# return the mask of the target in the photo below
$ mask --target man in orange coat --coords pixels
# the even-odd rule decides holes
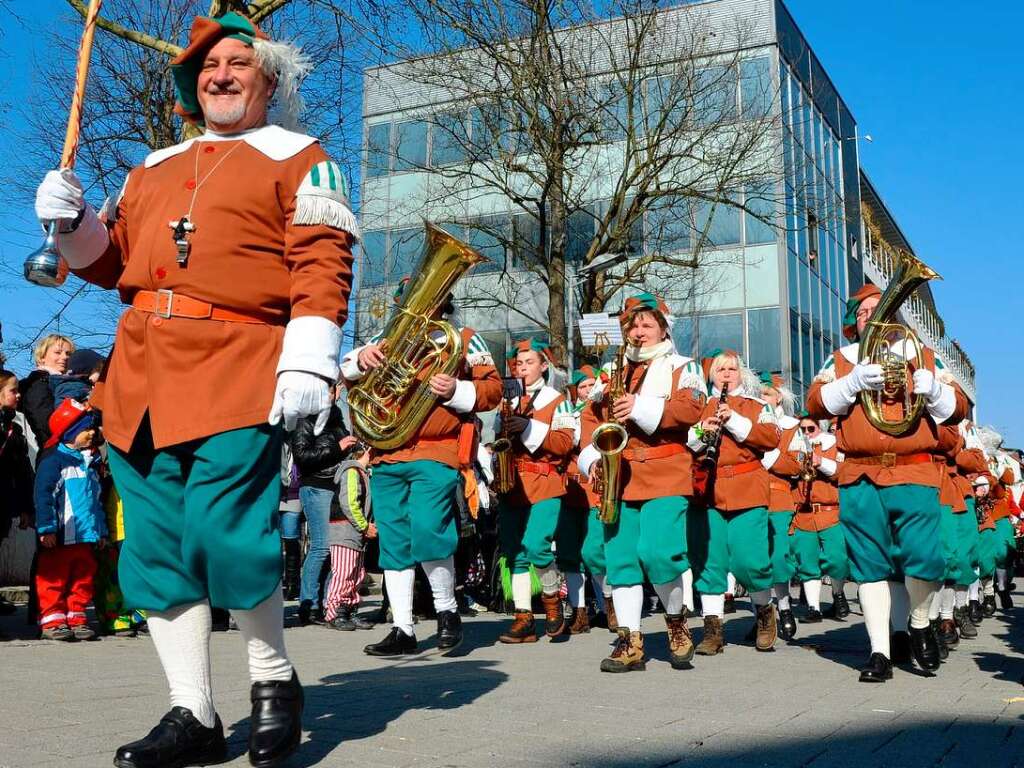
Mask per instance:
[[[181,116],[206,127],[202,136],[152,153],[130,173],[118,198],[99,215],[84,202],[81,184],[72,170],[50,171],[37,191],[36,210],[41,221],[58,221],[60,251],[73,271],[88,282],[117,290],[128,307],[120,321],[111,358],[93,399],[103,412],[111,469],[124,505],[126,537],[118,569],[127,604],[149,611],[149,628],[170,685],[172,708],[146,738],[119,748],[114,763],[123,768],[145,768],[221,761],[226,753],[223,729],[212,702],[209,653],[210,605],[231,609],[247,641],[253,704],[248,756],[255,765],[277,765],[297,748],[301,732],[302,689],[284,650],[278,518],[281,421],[289,428],[306,415],[318,415],[321,426],[330,412],[329,386],[336,378],[351,275],[351,247],[358,234],[340,171],[314,138],[268,123],[268,105],[275,92],[281,95],[282,122],[290,125],[297,114],[296,87],[309,64],[294,47],[271,41],[244,16],[232,13],[194,20],[187,48],[172,62]]]

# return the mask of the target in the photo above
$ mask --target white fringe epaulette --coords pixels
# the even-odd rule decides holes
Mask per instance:
[[[312,167],[303,180],[296,194],[296,207],[292,224],[297,225],[324,225],[350,233],[356,240],[360,240],[360,230],[356,218],[349,205],[345,178],[338,166],[331,161],[323,161]]]
[[[467,365],[472,367],[479,366],[493,366],[494,362],[492,354],[484,339],[478,334],[474,334],[467,345],[465,358]]]
[[[707,387],[702,371],[698,363],[693,360],[688,360],[682,367],[677,385],[677,389],[682,390],[688,389],[693,390],[697,390],[702,393],[706,393]]]
[[[778,427],[778,419],[772,407],[766,403],[765,403],[758,417],[758,424],[774,424]]]
[[[551,422],[551,428],[555,430],[562,429],[575,429],[579,416],[567,398],[557,406]]]
[[[813,380],[815,382],[826,384],[834,382],[836,379],[836,375],[834,357],[830,356]]]

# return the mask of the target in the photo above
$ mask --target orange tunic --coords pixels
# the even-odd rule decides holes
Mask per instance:
[[[810,482],[800,479],[796,483],[794,489],[794,501],[797,507],[792,528],[807,531],[821,531],[837,525],[839,521],[839,498],[837,482],[838,468],[843,461],[834,435],[826,433],[820,436],[812,446],[813,453],[822,459],[822,463],[817,470],[814,478]],[[826,466],[835,466],[835,473],[829,474],[826,470]],[[790,451],[798,463],[796,455],[799,451],[791,446]]]
[[[959,514],[967,511],[961,487],[956,482],[957,475],[956,456],[964,446],[964,440],[957,426],[945,424],[938,426],[939,436],[939,445],[935,459],[941,470],[940,485],[940,505],[951,507],[954,513]]]
[[[314,166],[328,160],[321,146],[310,138],[305,147],[284,159],[274,159],[247,141],[204,141],[156,153],[130,173],[109,227],[110,245],[100,258],[75,273],[85,280],[105,288],[117,288],[124,303],[130,304],[138,290],[166,290],[264,320],[266,324],[171,318],[129,308],[121,316],[112,353],[92,401],[102,409],[105,437],[115,446],[127,452],[147,411],[156,449],[267,421],[272,401],[285,326],[290,319],[311,315],[326,318],[340,327],[346,321],[352,270],[352,234],[323,224],[294,225],[297,189]],[[194,192],[192,248],[186,267],[179,266],[169,223],[188,213]],[[196,164],[201,185],[195,190]]]
[[[531,422],[528,430],[512,441],[516,465],[516,484],[505,500],[512,506],[526,507],[548,499],[564,496],[566,492],[565,469],[575,444],[574,428],[569,423],[562,426],[554,424],[556,412],[565,400],[564,396],[546,385],[534,395],[530,395],[512,402],[514,414],[529,418]],[[500,433],[500,416],[495,426],[495,434]]]
[[[766,459],[774,454],[775,458],[768,470],[770,475],[770,493],[769,512],[792,512],[795,508],[793,481],[799,474],[801,469],[796,453],[785,449],[792,443],[794,438],[799,433],[799,421],[796,425],[782,430],[778,449],[766,455]]]

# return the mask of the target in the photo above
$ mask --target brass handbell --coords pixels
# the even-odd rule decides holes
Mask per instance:
[[[24,275],[27,280],[35,284],[45,287],[58,287],[65,282],[69,271],[67,263],[61,256],[58,250],[55,237],[57,225],[57,220],[49,224],[43,245],[28,256],[24,263]]]

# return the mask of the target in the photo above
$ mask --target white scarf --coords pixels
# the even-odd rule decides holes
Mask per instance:
[[[525,392],[531,395],[541,390],[546,384],[546,382],[543,376],[541,376],[533,383],[525,386]]]
[[[645,396],[654,396],[667,399],[671,396],[672,378],[674,366],[672,357],[675,351],[673,343],[669,338],[657,344],[649,347],[637,347],[629,344],[626,349],[626,358],[632,362],[649,362],[648,368],[639,393]]]

